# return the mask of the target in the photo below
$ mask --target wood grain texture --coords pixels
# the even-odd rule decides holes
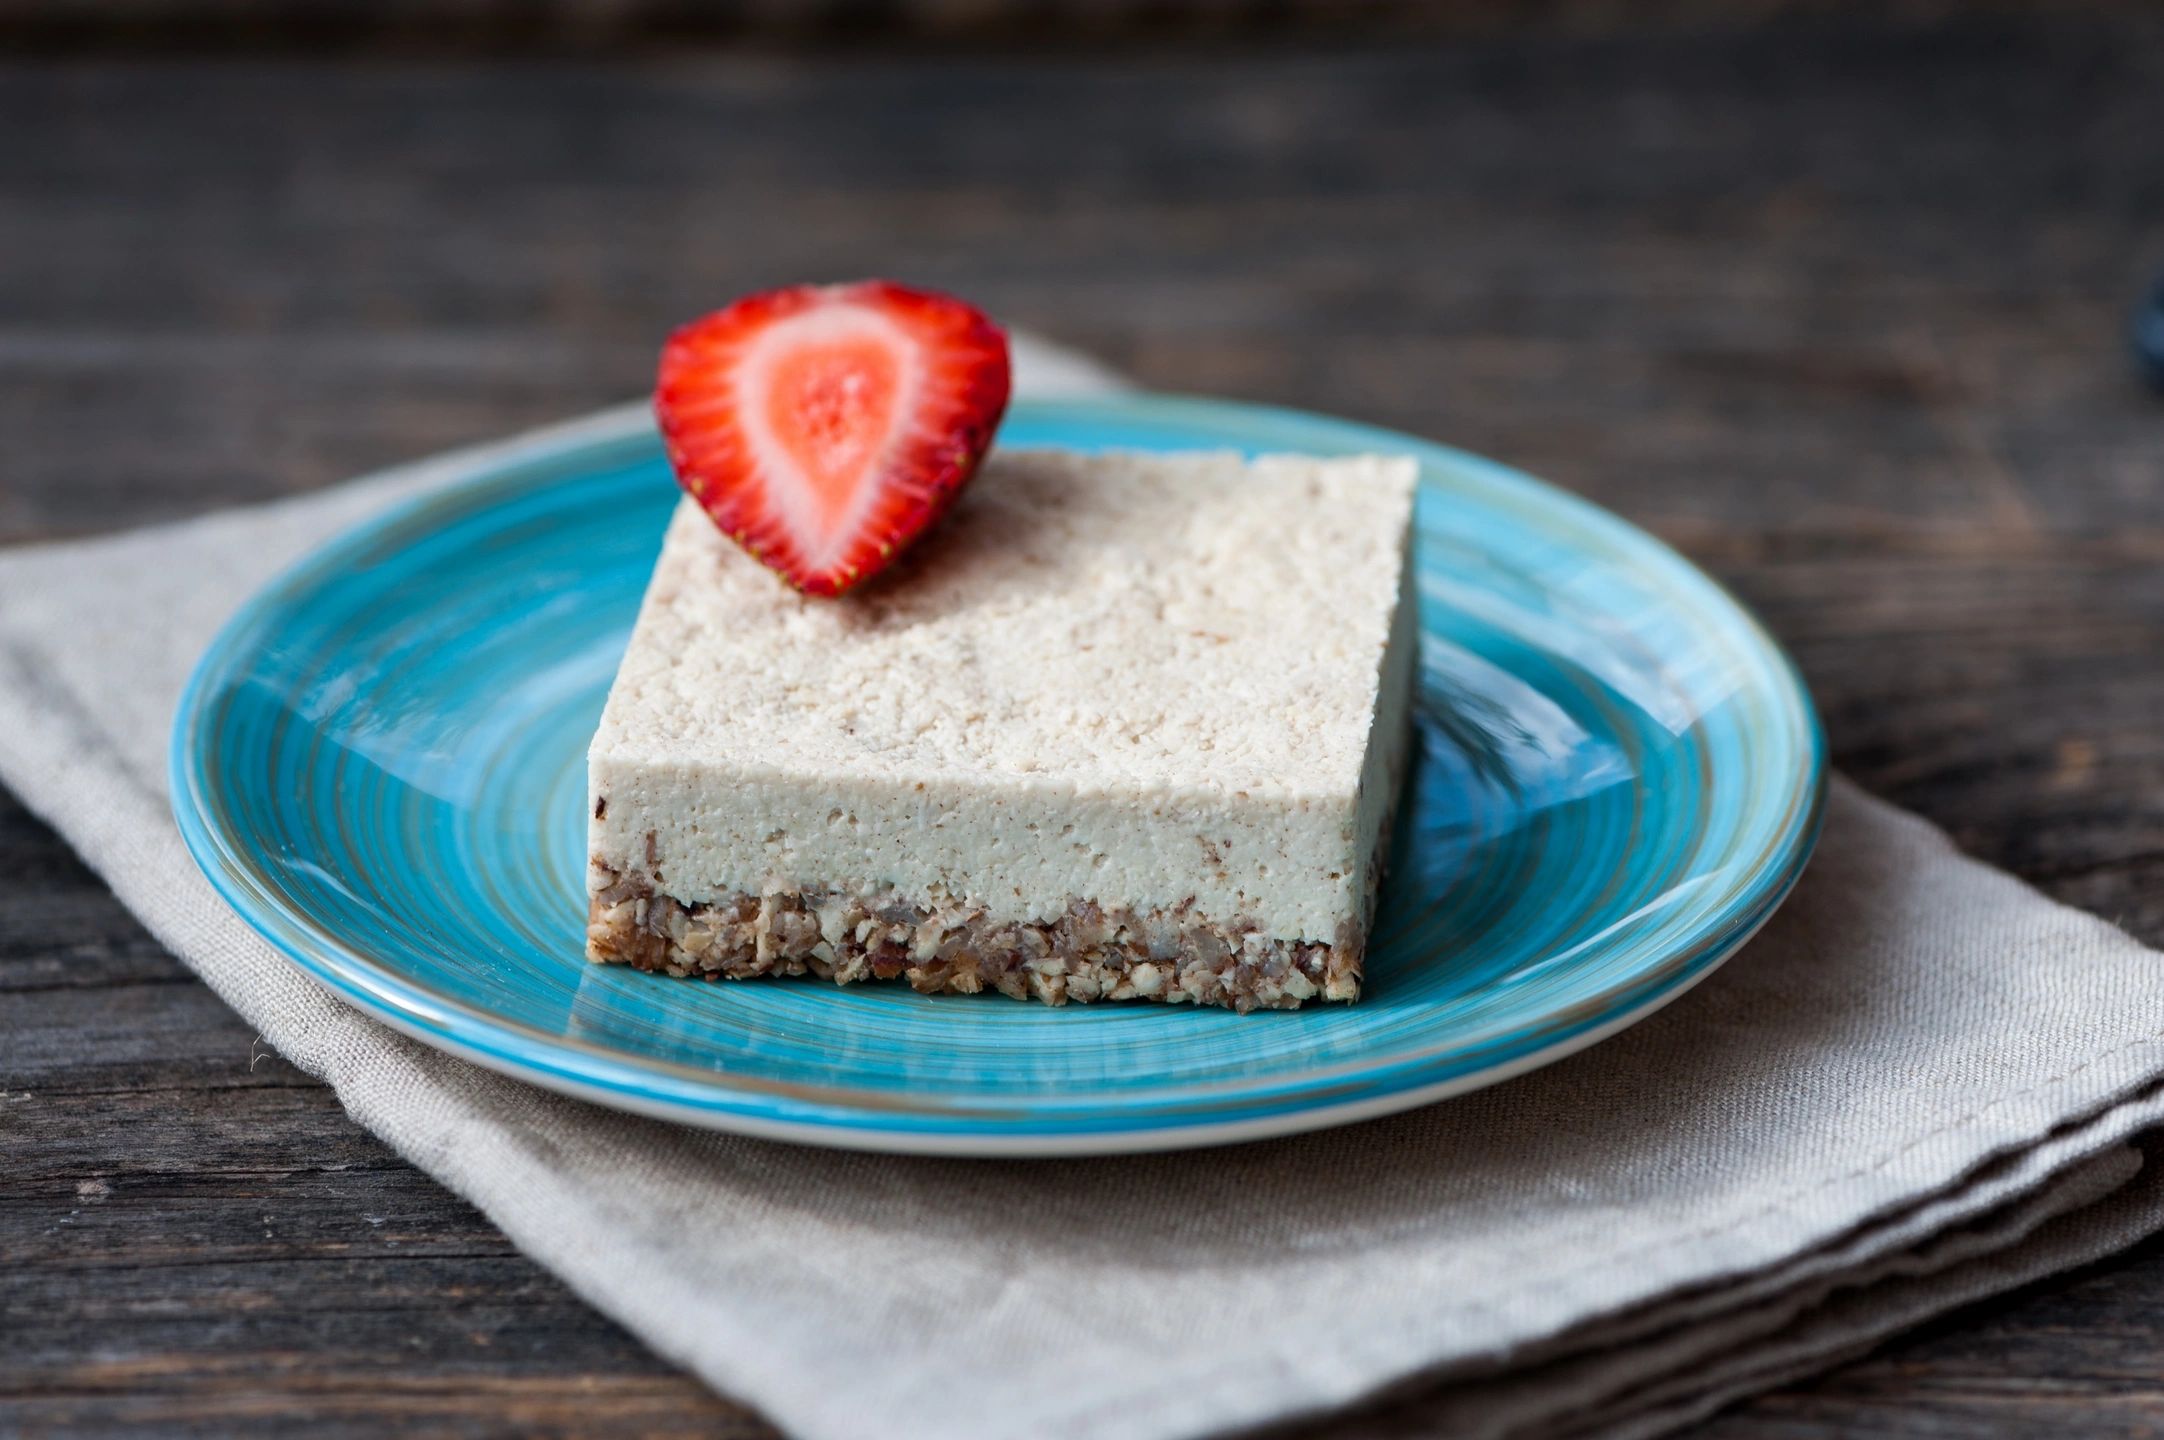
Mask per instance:
[[[1009,319],[1090,347],[1159,386],[1299,404],[1429,433],[1543,472],[1654,528],[1738,587],[1798,655],[1849,773],[2053,893],[2164,944],[2164,405],[2134,383],[2124,350],[2125,309],[2164,260],[2164,17],[2141,7],[1912,22],[1833,17],[1724,28],[1545,29],[1367,49],[1021,57],[717,57],[515,64],[242,62],[0,64],[0,540],[76,535],[283,493],[637,394],[669,324],[753,286],[877,272],[964,291]],[[514,1253],[488,1223],[362,1133],[164,954],[33,817],[0,800],[0,1435],[767,1435],[759,1423],[672,1372]],[[1717,1418],[1710,1438],[2148,1434],[2164,1428],[2164,1246],[2150,1246]]]

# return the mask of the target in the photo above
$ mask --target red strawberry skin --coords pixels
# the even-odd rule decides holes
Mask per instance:
[[[675,331],[662,350],[655,400],[657,419],[679,481],[723,531],[801,591],[834,597],[879,572],[946,512],[987,452],[1011,393],[1007,337],[984,314],[959,299],[882,280],[832,286],[799,286],[751,295]]]

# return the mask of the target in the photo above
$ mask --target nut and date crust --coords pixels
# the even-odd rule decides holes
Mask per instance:
[[[739,895],[688,906],[658,891],[645,874],[617,872],[597,859],[592,862],[587,958],[680,977],[731,979],[808,974],[840,983],[901,979],[920,992],[973,994],[987,990],[1052,1004],[1132,999],[1220,1006],[1240,1011],[1297,1008],[1308,1000],[1353,1001],[1361,992],[1364,928],[1348,922],[1332,943],[1272,939],[1247,923],[1203,923],[1181,909],[1138,915],[1077,899],[1056,922],[996,922],[965,903],[801,890]]]

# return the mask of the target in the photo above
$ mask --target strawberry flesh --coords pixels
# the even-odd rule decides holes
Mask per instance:
[[[944,514],[983,458],[1009,398],[1010,369],[1006,337],[981,312],[951,297],[876,280],[837,286],[799,286],[746,297],[675,332],[664,347],[656,393],[657,418],[679,481],[723,531],[798,588],[813,595],[835,596],[878,572]]]

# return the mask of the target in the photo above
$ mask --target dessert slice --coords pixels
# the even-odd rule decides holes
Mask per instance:
[[[999,992],[1047,1002],[1142,999],[1253,1008],[1356,998],[1385,839],[1404,755],[1417,622],[1406,576],[1416,466],[1410,459],[997,451],[938,527],[878,578],[838,601],[797,594],[738,548],[688,499],[678,508],[590,753],[590,958],[681,976],[901,979],[925,992]]]

